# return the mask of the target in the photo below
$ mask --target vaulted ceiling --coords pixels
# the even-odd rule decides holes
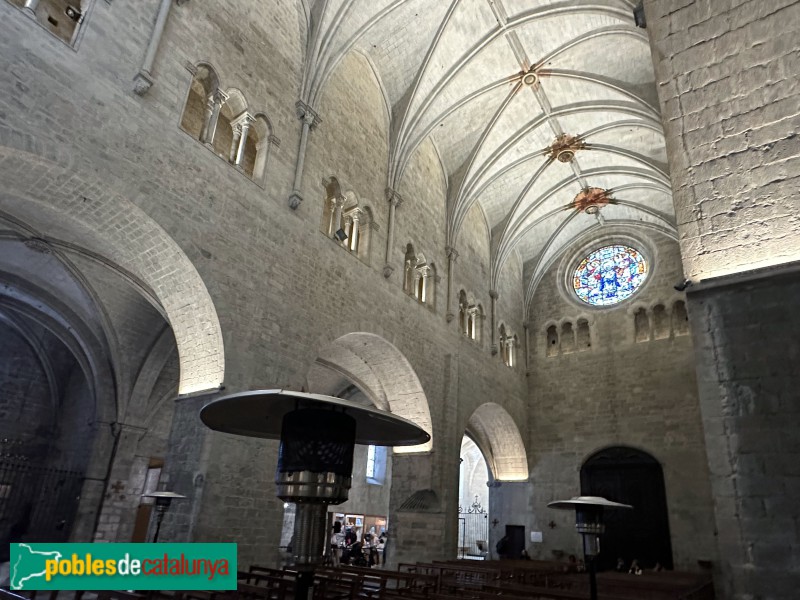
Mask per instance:
[[[391,112],[389,187],[397,188],[411,156],[425,139],[433,140],[448,180],[447,242],[458,249],[458,233],[470,208],[477,202],[485,215],[492,237],[491,287],[496,288],[498,274],[515,251],[525,266],[527,306],[542,275],[573,241],[618,224],[675,236],[675,219],[666,164],[665,146],[646,31],[635,26],[632,0],[315,0],[308,7],[311,23],[303,96],[315,106],[329,77],[346,53],[356,50],[367,57],[375,70]]]

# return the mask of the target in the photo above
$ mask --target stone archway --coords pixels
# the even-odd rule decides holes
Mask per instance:
[[[61,153],[53,153],[30,137],[5,128],[0,128],[0,159],[7,167],[0,200],[0,210],[32,226],[47,243],[77,244],[122,267],[152,292],[174,331],[180,359],[180,394],[218,388],[224,379],[224,352],[221,328],[212,299],[193,263],[167,232],[134,203],[110,191],[107,185],[75,164],[75,157]]]
[[[497,481],[524,481],[528,479],[528,464],[526,452],[518,427],[512,416],[501,406],[495,403],[485,403],[478,407],[473,413],[468,421],[466,430],[480,448],[486,458],[493,478]]]
[[[633,511],[609,511],[606,517],[607,529],[603,539],[604,552],[599,555],[599,567],[605,569],[614,568],[617,558],[622,558],[627,565],[635,558],[643,568],[651,569],[658,563],[664,568],[671,569],[673,565],[664,479],[661,464],[650,454],[634,448],[619,446],[602,449],[590,456],[582,465],[580,473],[582,495],[594,495],[633,505]]]
[[[337,395],[342,391],[342,378],[356,386],[378,408],[389,411],[412,421],[431,434],[431,441],[418,446],[394,448],[395,453],[429,452],[433,444],[432,422],[427,397],[412,366],[400,350],[381,336],[365,332],[353,332],[341,336],[320,350],[315,363],[309,371],[307,378],[309,391]]]

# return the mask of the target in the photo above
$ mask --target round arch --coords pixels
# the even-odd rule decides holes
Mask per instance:
[[[618,558],[622,558],[627,565],[635,558],[643,568],[652,568],[657,564],[668,569],[673,568],[673,563],[665,486],[662,467],[658,460],[643,450],[626,446],[613,446],[598,450],[586,459],[580,469],[581,494],[601,496],[611,500],[632,505],[633,511],[608,511],[607,519],[608,526],[603,542],[605,550],[599,557],[601,568],[613,569]]]
[[[416,446],[395,448],[394,453],[430,452],[433,444],[433,429],[427,397],[411,364],[399,349],[380,335],[364,332],[351,332],[343,335],[322,347],[307,375],[307,383],[311,392],[335,395],[341,392],[342,378],[357,386],[369,399],[376,406],[412,421],[431,434],[431,440],[424,444]]]
[[[193,263],[168,233],[133,202],[110,191],[104,183],[75,164],[74,157],[53,150],[29,136],[0,127],[0,161],[6,162],[10,176],[4,181],[4,192],[0,196],[0,209],[20,218],[49,235],[80,244],[116,263],[143,281],[154,293],[174,331],[180,359],[180,380],[179,393],[183,394],[218,388],[224,379],[224,352],[221,328],[212,299]],[[54,183],[42,185],[43,180]]]
[[[486,403],[479,406],[470,417],[467,424],[466,431],[484,453],[492,475],[496,481],[524,481],[528,479],[528,464],[526,452],[521,436],[516,423],[510,414],[501,405],[494,403]]]

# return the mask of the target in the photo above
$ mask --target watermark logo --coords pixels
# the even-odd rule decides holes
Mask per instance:
[[[157,543],[153,544],[135,543],[106,544],[80,543],[47,544],[43,543],[11,543],[10,584],[13,590],[230,590],[236,589],[237,563],[236,543]]]

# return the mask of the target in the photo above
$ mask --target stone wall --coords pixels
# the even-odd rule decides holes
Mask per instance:
[[[645,8],[668,151],[674,200],[686,276],[701,279],[800,259],[797,231],[796,197],[800,148],[797,142],[800,96],[794,75],[797,71],[797,37],[800,32],[800,5],[792,0],[753,0],[749,2],[664,0],[647,0]]]
[[[574,532],[574,514],[548,509],[546,503],[580,494],[580,466],[593,453],[609,446],[628,446],[645,451],[661,463],[664,474],[675,568],[697,570],[697,561],[715,558],[713,515],[695,380],[691,338],[687,335],[636,343],[634,333],[634,313],[637,307],[651,307],[682,297],[672,287],[680,278],[680,259],[676,242],[662,236],[639,248],[653,261],[648,278],[636,295],[615,307],[595,308],[583,303],[567,288],[564,270],[576,267],[578,258],[569,253],[547,273],[536,292],[529,318],[532,353],[529,396],[530,458],[532,493],[528,500],[535,530],[543,532],[544,542],[531,548],[538,557],[551,559],[553,550],[580,555],[580,539]],[[581,351],[573,348],[548,357],[546,329],[550,323],[575,322],[579,316],[588,319],[592,346]],[[552,520],[558,527],[546,527]]]
[[[717,581],[722,598],[790,598],[795,597],[800,578],[794,558],[798,553],[797,510],[799,451],[796,432],[800,421],[795,373],[800,354],[797,336],[800,326],[794,304],[800,292],[800,278],[796,269],[783,271],[773,269],[761,274],[762,278],[735,278],[689,290],[690,316],[696,352],[700,403],[714,498],[720,562]]]

